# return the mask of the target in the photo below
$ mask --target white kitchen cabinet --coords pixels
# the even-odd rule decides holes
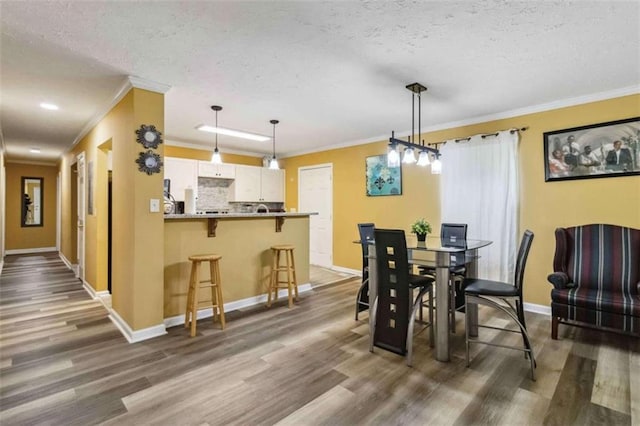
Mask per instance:
[[[201,177],[217,178],[226,179],[235,179],[236,166],[231,164],[214,164],[210,162],[204,161],[198,161],[198,176]]]
[[[268,202],[284,202],[284,170],[274,170],[266,168],[261,168],[261,201]]]
[[[230,187],[230,201],[243,202],[284,202],[284,170],[275,170],[259,167],[239,165],[236,168],[236,174],[235,179]]]
[[[198,186],[198,161],[196,160],[170,157],[164,157],[164,179],[170,179],[170,192],[176,201],[185,201],[185,189],[189,187],[194,190],[194,194],[197,198]]]

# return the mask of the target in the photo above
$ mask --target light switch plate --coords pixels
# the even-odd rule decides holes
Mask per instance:
[[[150,212],[160,212],[160,200],[158,199],[150,199]]]

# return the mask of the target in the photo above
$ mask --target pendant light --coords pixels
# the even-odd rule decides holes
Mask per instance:
[[[436,143],[436,148],[432,148],[429,144],[425,145],[423,140],[420,144],[421,134],[421,93],[428,89],[418,82],[406,85],[406,89],[412,92],[412,124],[411,135],[407,141],[395,138],[394,131],[389,141],[389,148],[387,154],[387,167],[400,167],[400,156],[398,146],[405,146],[402,158],[402,164],[409,164],[417,163],[418,166],[427,166],[431,164],[432,169],[431,174],[441,174],[442,164],[439,158],[440,154]],[[416,96],[418,103],[418,133],[417,137],[418,143],[412,142],[416,140],[415,129],[415,110]],[[434,157],[434,162],[429,161],[432,153]],[[416,162],[416,151],[419,155]]]
[[[215,148],[211,158],[211,163],[216,164],[222,164],[222,161],[221,156],[218,149],[218,135],[216,132],[215,139]],[[222,106],[213,105],[215,106],[211,106],[211,109],[215,111],[215,121],[216,129],[218,126],[218,111],[222,110]]]
[[[273,135],[272,139],[273,145],[273,154],[269,164],[269,169],[273,169],[275,170],[279,169],[278,161],[277,161],[275,153],[275,126],[280,122],[277,120],[273,119],[269,121],[273,126]]]

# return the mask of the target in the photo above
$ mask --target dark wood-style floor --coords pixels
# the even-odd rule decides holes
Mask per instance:
[[[183,327],[170,328],[167,336],[129,345],[109,319],[105,307],[90,298],[56,254],[7,256],[0,280],[0,424],[27,424],[82,425],[99,423],[114,424],[212,425],[235,424],[347,425],[362,424],[476,424],[621,425],[640,424],[640,347],[638,339],[562,326],[560,341],[550,340],[549,318],[527,313],[538,361],[538,381],[529,380],[528,363],[520,352],[479,345],[473,348],[471,368],[465,368],[462,332],[453,337],[453,362],[437,363],[423,333],[414,354],[414,368],[408,368],[400,356],[377,349],[373,354],[368,351],[367,314],[356,323],[353,318],[357,279],[326,286],[305,294],[292,310],[280,305],[268,310],[261,306],[228,315],[227,330],[221,331],[207,319],[198,323],[198,335],[191,339]],[[491,332],[487,336],[498,343],[516,343],[519,335]],[[489,310],[481,309],[481,319],[499,326],[508,322]]]

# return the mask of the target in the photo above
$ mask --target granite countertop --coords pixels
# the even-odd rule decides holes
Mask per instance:
[[[302,212],[298,213],[278,212],[272,213],[243,213],[213,214],[165,214],[164,219],[199,219],[210,218],[221,219],[230,218],[228,219],[237,218],[260,218],[265,217],[269,218],[276,217],[301,217],[313,215],[317,215],[317,212]]]

